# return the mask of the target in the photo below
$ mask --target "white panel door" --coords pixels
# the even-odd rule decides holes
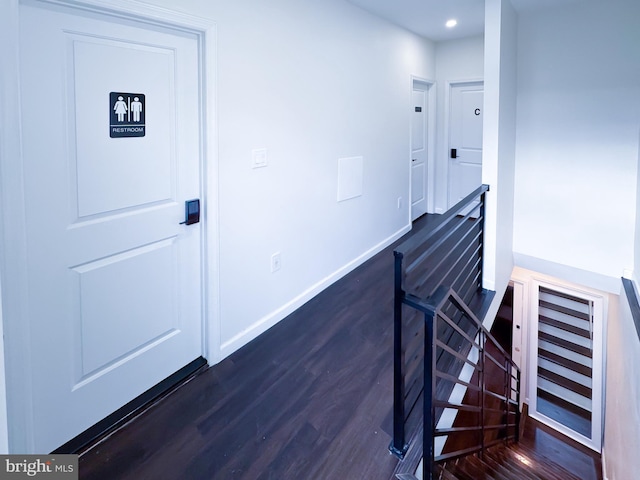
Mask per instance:
[[[199,64],[197,39],[188,35],[111,17],[32,3],[20,6],[22,122],[27,233],[31,392],[33,452],[50,452],[195,359],[202,355],[201,224],[179,225],[184,219],[184,200],[200,197]],[[145,136],[112,138],[112,133],[138,132],[144,123]],[[126,102],[116,106],[112,93]],[[111,114],[116,113],[115,128]]]
[[[451,86],[450,97],[449,148],[449,207],[451,207],[481,185],[482,179],[482,166],[483,110],[483,83],[478,82],[474,83],[456,84]]]
[[[411,196],[411,217],[413,221],[427,212],[427,170],[428,144],[427,127],[428,97],[427,90],[415,83],[414,84],[412,95],[411,132],[411,178],[412,185]]]

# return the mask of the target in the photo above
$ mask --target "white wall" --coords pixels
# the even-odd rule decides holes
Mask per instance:
[[[265,330],[337,278],[409,228],[409,146],[411,74],[424,78],[435,78],[435,56],[433,43],[391,25],[342,0],[246,0],[241,2],[186,0],[178,4],[173,0],[152,0],[156,4],[211,18],[217,25],[217,92],[219,173],[221,357],[227,355]],[[363,196],[340,203],[336,202],[338,158],[351,156],[364,156]],[[250,168],[251,149],[267,147],[269,167],[254,170]],[[270,271],[270,256],[280,251],[282,269],[273,275]],[[397,198],[402,197],[403,208],[397,209]]]
[[[515,162],[516,74],[517,16],[509,0],[487,0],[485,4],[485,66],[483,163],[482,182],[491,186],[486,198],[484,281],[484,287],[496,291],[496,298],[485,318],[493,319],[510,278],[514,263],[513,258],[513,210]]]
[[[624,291],[621,289],[616,312],[609,316],[607,349],[610,353],[607,359],[606,401],[604,435],[603,453],[605,480],[622,480],[636,478],[640,467],[640,458],[637,453],[640,452],[640,385],[640,343]]]
[[[447,125],[449,116],[448,117],[449,93],[448,82],[455,82],[473,80],[482,80],[484,72],[484,35],[449,41],[439,42],[435,46],[437,97],[437,126],[435,174],[435,213],[444,213],[448,208],[448,171],[449,159],[448,150],[449,146]]]
[[[638,172],[636,184],[636,213],[635,230],[634,243],[635,247],[634,254],[634,266],[633,277],[637,285],[640,285],[640,148],[638,148]],[[640,135],[640,128],[639,130],[639,137]]]
[[[636,194],[640,100],[640,3],[635,0],[614,0],[605,2],[586,2],[578,7],[565,7],[522,14],[519,23],[518,52],[518,103],[514,249],[517,263],[536,270],[534,258],[618,279],[625,269],[633,269],[634,231],[636,223]]]

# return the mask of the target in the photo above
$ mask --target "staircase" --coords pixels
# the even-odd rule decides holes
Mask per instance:
[[[481,305],[494,295],[482,288],[484,220],[484,194],[489,187],[483,185],[447,212],[428,230],[419,232],[394,250],[394,392],[392,441],[389,450],[400,459],[392,476],[393,480],[434,479],[494,479],[498,480],[537,479],[587,480],[593,477],[570,473],[578,471],[564,464],[572,465],[573,453],[566,455],[566,446],[559,447],[555,452],[565,452],[562,464],[549,459],[554,456],[547,446],[533,442],[537,449],[521,441],[520,369],[511,357],[510,337],[501,342],[486,329],[482,320],[486,311]],[[592,304],[577,297],[540,287],[539,308],[538,389],[536,393],[538,413],[544,405],[577,418],[588,428],[591,424],[592,352],[593,333]],[[512,304],[505,302],[505,316]]]
[[[436,467],[437,477],[446,480],[482,480],[486,479],[505,480],[583,480],[560,465],[552,461],[520,443],[508,445],[498,445],[485,450],[481,458],[477,455],[469,455]]]
[[[486,479],[505,480],[519,479],[554,480],[602,480],[602,467],[599,455],[556,431],[527,416],[525,406],[519,442],[505,441],[479,452],[435,464],[433,478],[448,480]],[[544,331],[549,324],[562,330],[561,335],[573,343],[573,358],[580,360],[580,364],[587,364],[587,354],[582,361],[576,355],[576,339],[568,336],[577,335],[583,338],[590,338],[589,332],[588,303],[582,302],[584,306],[576,305],[574,297],[564,296],[559,302],[558,293],[543,289],[540,298],[541,315],[540,322]],[[550,348],[541,345],[538,352],[541,359],[546,357],[556,364],[565,366],[564,375],[576,378],[576,374],[566,373],[570,367],[590,379],[590,372],[583,366],[570,365],[566,357],[568,352],[563,352],[563,356],[551,355]],[[501,340],[501,346],[507,350],[507,338],[502,338],[501,330],[510,331],[511,316],[506,314],[501,327],[498,317],[494,323],[491,333]],[[567,385],[567,381],[540,368],[537,373],[553,378],[553,402],[558,409],[560,402],[557,394],[559,385]],[[417,471],[416,475],[396,476],[400,480],[422,479],[421,471]],[[547,335],[550,344],[559,347],[558,343],[568,344],[555,336]],[[500,309],[506,306],[510,307],[511,293],[507,292]],[[444,452],[461,447],[449,444],[456,439],[450,439]],[[460,428],[465,425],[464,417],[453,425]],[[487,372],[491,377],[498,373],[494,370]],[[567,419],[568,412],[563,412],[563,418]],[[469,403],[466,396],[464,403]]]
[[[440,463],[435,466],[433,478],[448,480],[483,479],[506,480],[534,479],[539,480],[602,480],[602,462],[599,454],[526,415],[527,405],[524,406],[524,427],[518,443],[505,442],[486,449],[482,454],[478,453]],[[405,477],[422,479],[419,471],[416,477]]]

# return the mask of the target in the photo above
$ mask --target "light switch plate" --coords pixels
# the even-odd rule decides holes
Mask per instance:
[[[266,167],[268,164],[268,157],[266,148],[261,148],[257,149],[252,149],[252,168],[257,168]]]

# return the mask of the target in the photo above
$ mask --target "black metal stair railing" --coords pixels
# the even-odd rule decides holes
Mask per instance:
[[[425,357],[430,356],[434,359],[440,357],[439,362],[431,361],[431,373],[425,368],[425,386],[431,384],[431,400],[425,395],[423,452],[425,457],[423,479],[432,478],[435,464],[478,452],[482,458],[484,450],[498,443],[519,440],[520,416],[520,390],[521,372],[511,357],[455,292],[443,287],[434,297],[429,305],[416,305],[425,315],[425,325],[431,323],[427,335],[433,330],[433,338],[425,340]],[[437,332],[442,331],[441,324],[453,328],[462,339],[462,347],[457,351],[452,349],[439,338]],[[466,394],[457,399],[437,397],[443,389],[438,387],[438,381],[464,387]],[[458,418],[465,415],[461,422],[448,426],[438,427],[439,410],[445,408],[455,410]],[[453,375],[451,365],[456,363],[464,365],[472,373],[468,379]],[[435,440],[447,436],[440,452],[436,454]],[[451,356],[452,362],[443,361],[443,357]],[[476,335],[466,333],[476,330]],[[465,330],[467,324],[471,327]]]
[[[423,233],[415,235],[395,250],[394,355],[394,427],[390,451],[404,460],[395,471],[399,478],[414,471],[420,458],[424,457],[424,478],[432,478],[435,463],[482,450],[498,442],[513,439],[517,441],[520,421],[519,398],[520,372],[509,356],[485,328],[478,317],[493,293],[482,289],[482,267],[484,215],[484,196],[489,186],[483,185],[442,216],[437,223]],[[438,428],[438,421],[445,409],[457,411],[456,419],[464,419],[463,423]],[[457,403],[449,400],[455,388],[468,392]]]
[[[403,459],[410,445],[407,436],[415,438],[421,428],[421,413],[417,407],[424,388],[422,380],[422,339],[424,335],[424,324],[417,310],[409,307],[406,302],[407,296],[428,300],[442,284],[448,285],[461,294],[464,301],[476,308],[486,294],[482,289],[482,268],[485,194],[490,188],[486,185],[482,185],[441,216],[436,223],[415,234],[394,250],[394,375],[393,440],[390,447],[391,452]]]
[[[422,437],[423,479],[434,479],[436,464],[474,453],[483,454],[484,450],[498,443],[519,440],[520,420],[520,371],[512,359],[459,296],[451,289],[441,286],[427,302],[412,295],[406,295],[405,303],[423,315],[425,333],[423,340],[424,367],[423,374],[425,388],[422,395]],[[455,410],[457,419],[464,415],[463,421],[440,427],[438,422],[444,409]],[[455,400],[450,397],[455,386],[461,386],[466,393]],[[445,439],[437,449],[438,438]],[[466,377],[463,370],[466,366],[468,371]]]

